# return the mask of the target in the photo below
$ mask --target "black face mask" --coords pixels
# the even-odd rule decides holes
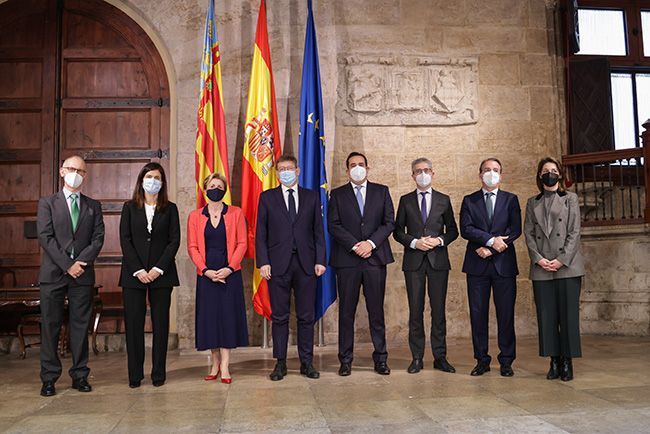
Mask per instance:
[[[545,186],[552,187],[556,185],[559,181],[559,175],[551,172],[546,172],[548,173],[544,173],[541,177],[542,182]]]
[[[218,188],[214,188],[206,191],[206,194],[209,200],[213,202],[218,202],[222,200],[226,193],[226,191]]]

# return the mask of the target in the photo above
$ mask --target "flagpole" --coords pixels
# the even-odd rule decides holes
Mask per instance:
[[[322,347],[326,346],[325,342],[324,333],[324,322],[322,316],[318,321],[318,332],[319,330],[318,337],[318,347]]]
[[[268,333],[268,321],[267,319],[263,317],[263,340],[261,348],[265,349],[269,348]]]

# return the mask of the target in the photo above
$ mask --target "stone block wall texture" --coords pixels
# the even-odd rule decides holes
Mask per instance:
[[[564,147],[564,87],[559,67],[554,0],[314,0],[324,101],[327,166],[330,184],[335,187],[346,182],[344,158],[353,149],[369,156],[370,180],[388,184],[396,207],[400,196],[415,187],[410,175],[410,161],[424,155],[434,161],[434,188],[450,195],[457,216],[463,196],[479,188],[478,163],[487,156],[497,156],[504,164],[503,188],[518,194],[522,205],[535,192],[534,175],[536,161],[544,155],[560,156]],[[360,55],[392,56],[418,54],[446,57],[478,57],[478,123],[461,126],[344,126],[337,111],[338,90],[344,80],[339,63],[342,56]],[[176,158],[176,196],[183,222],[194,206],[194,146],[201,51],[207,0],[112,0],[128,7],[153,29],[172,60],[175,74],[177,118],[173,120],[177,129]],[[243,131],[255,31],[259,0],[216,0],[217,23],[222,59],[223,88],[234,203],[239,204]],[[297,155],[301,75],[307,2],[303,0],[267,0],[268,25],[280,125],[280,136],[285,153]],[[452,266],[447,302],[447,326],[449,337],[470,337],[465,277],[460,271],[466,243],[460,238],[450,246]],[[385,308],[388,339],[392,342],[407,342],[408,307],[401,265],[402,247],[391,241],[398,262],[389,266]],[[178,259],[182,285],[176,291],[179,348],[194,347],[194,292],[196,276],[183,240]],[[528,260],[523,239],[517,242],[521,273],[518,283],[516,327],[519,335],[536,335],[535,310],[527,274]],[[244,271],[251,343],[261,343],[262,320],[251,309],[251,262],[246,261]],[[335,303],[325,316],[326,342],[336,344],[338,310]],[[369,341],[366,310],[361,300],[357,320],[358,341]],[[490,332],[495,332],[494,313]]]

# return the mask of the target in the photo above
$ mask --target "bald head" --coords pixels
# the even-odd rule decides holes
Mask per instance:
[[[60,170],[60,176],[64,178],[64,182],[67,188],[72,191],[75,192],[80,190],[81,184],[83,182],[83,178],[86,174],[86,164],[83,158],[77,155],[74,155],[69,157],[64,161]]]
[[[72,168],[85,170],[86,169],[86,165],[84,160],[81,156],[77,155],[73,155],[73,156],[68,157],[63,163],[62,167],[64,168],[68,167]]]

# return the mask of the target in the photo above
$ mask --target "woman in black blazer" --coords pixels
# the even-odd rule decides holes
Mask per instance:
[[[175,257],[180,244],[180,228],[178,211],[176,205],[168,200],[165,172],[160,164],[153,162],[145,165],[139,173],[131,200],[126,202],[123,207],[120,222],[120,240],[123,256],[120,280],[120,285],[123,289],[123,296],[128,362],[129,386],[133,388],[139,387],[144,376],[144,329],[148,294],[153,330],[152,368],[151,375],[152,382],[155,387],[163,386],[166,378],[166,358],[169,329],[169,313],[172,289],[179,284],[175,261]]]

